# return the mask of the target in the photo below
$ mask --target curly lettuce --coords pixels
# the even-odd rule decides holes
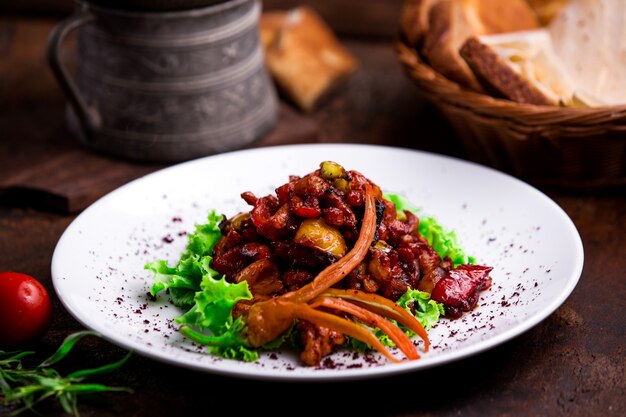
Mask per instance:
[[[258,357],[258,353],[248,348],[243,337],[244,324],[241,319],[232,319],[232,308],[239,301],[253,298],[246,282],[235,284],[227,282],[224,277],[211,267],[212,253],[214,247],[222,236],[219,224],[224,218],[214,210],[209,213],[207,223],[196,225],[195,232],[189,234],[186,249],[175,266],[169,266],[166,260],[156,260],[145,265],[145,269],[153,271],[154,275],[150,293],[155,297],[162,292],[168,292],[172,303],[187,311],[175,319],[176,323],[181,325],[180,332],[190,339],[207,346],[211,353],[228,358],[255,361]]]

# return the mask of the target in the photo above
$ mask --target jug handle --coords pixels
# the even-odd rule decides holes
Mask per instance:
[[[88,12],[83,12],[72,15],[56,25],[49,34],[46,49],[46,56],[50,67],[66,98],[76,114],[80,128],[86,141],[90,141],[94,131],[100,127],[101,121],[99,114],[95,111],[89,108],[79,90],[61,61],[59,52],[61,44],[67,35],[74,30],[94,20],[94,16]]]

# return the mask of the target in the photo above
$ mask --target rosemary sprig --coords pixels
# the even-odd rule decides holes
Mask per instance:
[[[76,343],[84,337],[90,335],[100,337],[99,333],[92,331],[80,331],[67,336],[55,353],[35,367],[27,369],[22,365],[22,359],[36,352],[30,351],[7,352],[0,350],[0,405],[16,407],[9,416],[15,416],[27,410],[35,411],[34,407],[39,403],[47,399],[56,399],[67,413],[75,417],[79,416],[78,405],[78,396],[86,394],[110,391],[119,391],[132,392],[130,388],[120,387],[114,387],[98,384],[84,382],[87,378],[102,375],[117,369],[125,363],[131,355],[131,350],[119,361],[93,369],[78,370],[63,376],[56,370],[52,366],[67,356]]]

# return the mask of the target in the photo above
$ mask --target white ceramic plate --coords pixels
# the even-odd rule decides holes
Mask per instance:
[[[489,168],[448,157],[405,149],[366,145],[323,144],[274,147],[225,153],[176,165],[133,181],[105,196],[81,213],[62,235],[53,254],[52,277],[57,295],[69,312],[86,327],[97,331],[113,343],[159,361],[218,374],[268,380],[298,380],[361,379],[419,370],[467,357],[500,344],[533,327],[557,309],[571,293],[578,281],[583,267],[583,248],[579,234],[568,216],[548,197],[525,183]],[[147,294],[152,283],[152,273],[143,268],[148,261],[165,258],[174,265],[187,244],[186,232],[193,232],[195,223],[204,223],[210,208],[215,208],[228,216],[249,208],[239,195],[246,190],[260,196],[273,193],[275,188],[287,181],[290,174],[304,175],[317,168],[323,160],[334,160],[348,169],[358,170],[375,182],[385,191],[403,194],[426,214],[434,216],[447,228],[456,230],[466,252],[475,256],[480,264],[492,266],[493,287],[482,294],[476,310],[459,320],[442,319],[429,333],[433,348],[418,360],[392,364],[376,354],[335,353],[317,368],[301,366],[297,356],[285,352],[262,354],[258,362],[248,363],[214,357],[177,333],[173,320],[181,311],[167,302],[167,296],[152,302]]]

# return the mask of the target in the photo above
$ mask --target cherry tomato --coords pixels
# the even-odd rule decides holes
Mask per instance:
[[[7,350],[22,347],[41,338],[50,325],[52,313],[52,305],[47,291],[41,283],[31,276],[16,272],[0,272],[0,350]]]

